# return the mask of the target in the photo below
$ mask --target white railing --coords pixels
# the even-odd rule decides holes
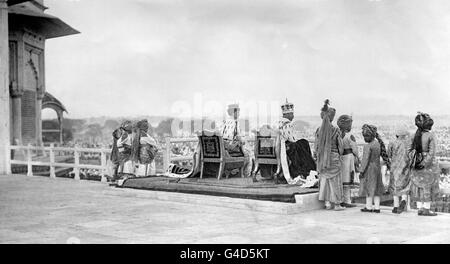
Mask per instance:
[[[97,148],[85,148],[75,147],[71,148],[67,147],[55,147],[52,143],[49,147],[33,146],[30,144],[26,146],[11,145],[10,150],[25,150],[26,161],[21,160],[11,159],[10,164],[21,165],[27,165],[27,176],[33,176],[32,166],[50,166],[50,178],[56,178],[55,169],[56,167],[69,168],[73,168],[75,180],[80,180],[80,169],[96,169],[100,171],[101,179],[102,183],[107,181],[105,176],[107,171],[107,153],[110,153],[111,149]],[[80,164],[80,154],[85,152],[96,153],[100,153],[100,165],[86,164]],[[55,162],[55,152],[60,151],[67,153],[73,153],[74,163]],[[49,152],[49,161],[33,161],[32,151]]]

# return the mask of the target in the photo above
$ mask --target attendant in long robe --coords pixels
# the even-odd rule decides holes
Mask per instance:
[[[122,130],[119,128],[115,130],[114,130],[112,134],[113,138],[113,142],[111,152],[110,158],[112,165],[112,174],[113,172],[112,179],[110,179],[114,182],[115,181],[118,179],[118,171],[120,163],[119,151],[117,145],[117,141],[121,138],[122,134]]]
[[[149,125],[147,120],[142,120],[136,123],[136,132],[135,137],[133,141],[132,152],[132,158],[135,163],[136,168],[135,175],[137,177],[144,177],[156,174],[155,163],[154,159],[158,151],[158,145],[155,139],[148,134]]]
[[[419,113],[414,120],[417,128],[412,145],[411,150],[409,153],[410,157],[411,178],[412,183],[411,190],[411,197],[413,201],[416,201],[418,210],[418,215],[425,216],[436,216],[437,214],[431,210],[431,202],[436,200],[436,199],[439,194],[439,167],[435,158],[436,152],[436,137],[431,131],[434,121],[427,113]]]
[[[246,143],[242,136],[242,132],[240,128],[239,121],[239,117],[240,109],[238,104],[229,104],[227,112],[229,117],[223,124],[220,130],[222,133],[222,138],[223,136],[225,150],[227,151],[226,155],[234,156],[243,154],[245,158],[244,167],[244,176],[248,178],[251,174],[252,165],[251,162],[251,153],[246,147]],[[224,173],[230,173],[228,170]]]
[[[384,148],[384,144],[377,131],[376,127],[372,125],[364,124],[362,128],[362,134],[366,143],[363,150],[363,156],[360,169],[360,185],[359,196],[366,196],[366,207],[360,210],[363,212],[371,212],[380,213],[380,203],[381,197],[384,193],[384,187],[382,179],[381,166],[381,162],[380,157],[387,157],[386,149]]]
[[[341,168],[342,167],[341,156],[343,153],[343,144],[340,129],[332,125],[332,124],[336,111],[334,108],[329,107],[329,100],[327,99],[321,111],[322,124],[316,132],[315,149],[315,154],[317,161],[317,169],[319,176],[319,200],[325,202],[325,208],[328,210],[333,209],[338,211],[346,209],[340,205],[343,201],[343,190]]]
[[[292,121],[294,117],[294,104],[287,102],[281,106],[283,116],[280,120],[278,126],[281,150],[280,148],[280,155],[282,171],[284,178],[288,184],[294,184],[306,178],[310,173],[310,171],[315,171],[316,167],[308,141],[305,139],[296,139],[295,133]]]
[[[350,133],[352,128],[352,117],[348,115],[342,115],[337,119],[337,124],[340,130],[343,143],[342,167],[341,169],[343,185],[343,203],[340,205],[348,208],[357,206],[352,204],[351,195],[351,185],[353,184],[356,171],[356,167],[355,165],[359,164],[359,155],[358,148],[355,137]]]
[[[408,151],[411,144],[411,140],[409,137],[409,132],[405,129],[399,129],[396,133],[396,138],[393,142],[389,143],[387,151],[391,166],[390,173],[390,179],[393,192],[394,209],[391,212],[399,214],[403,212],[407,206],[408,196],[410,192],[411,183],[410,178],[410,170],[408,167],[409,163],[408,156]]]
[[[118,172],[120,176],[127,176],[134,175],[134,164],[131,158],[131,154],[132,136],[133,126],[132,122],[127,120],[127,121],[123,122],[120,128],[121,130],[121,137],[117,141],[117,147],[119,154],[119,163]]]

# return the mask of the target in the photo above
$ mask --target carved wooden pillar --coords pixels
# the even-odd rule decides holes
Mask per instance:
[[[39,89],[37,90],[36,101],[36,142],[38,146],[42,146],[43,145],[42,134],[42,120],[41,116],[42,108],[42,100],[44,96],[44,94],[41,89]]]
[[[8,8],[6,0],[0,0],[0,174],[8,174],[11,172],[10,163],[10,152],[9,148],[10,142],[10,106],[9,83],[9,62],[8,19]]]
[[[57,111],[58,120],[59,124],[59,131],[60,129],[59,133],[60,139],[59,139],[61,146],[63,143],[63,112],[61,111]]]

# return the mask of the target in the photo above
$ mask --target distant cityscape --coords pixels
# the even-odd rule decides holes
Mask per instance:
[[[129,118],[101,117],[78,119],[64,119],[63,124],[63,141],[65,145],[102,146],[109,146],[112,142],[112,134],[113,130],[119,127],[124,120],[136,120],[147,119],[151,125],[150,132],[158,141],[163,142],[165,137],[194,137],[196,132],[194,122],[202,124],[202,120],[198,119],[190,120],[192,125],[189,131],[184,131],[180,134],[174,136],[172,129],[173,118],[165,116],[138,116],[140,117]],[[353,116],[354,121],[352,131],[358,142],[364,142],[361,133],[361,128],[364,123],[369,123],[378,127],[378,131],[386,143],[394,139],[396,130],[401,126],[409,130],[412,136],[416,129],[414,122],[414,116]],[[435,123],[433,130],[438,140],[437,152],[437,156],[450,157],[450,116],[434,116]],[[320,126],[321,120],[316,116],[299,116],[294,119],[298,138],[313,139],[316,129]],[[241,120],[241,129],[243,134],[248,137],[253,137],[253,132],[258,127],[255,119]],[[56,119],[43,120],[43,129],[58,129],[58,123]],[[44,136],[44,143],[54,142],[58,141],[59,137],[58,133],[46,133]],[[213,128],[219,127],[222,121],[220,118],[204,118],[203,123],[211,123]],[[271,124],[275,125],[278,118],[273,118]]]

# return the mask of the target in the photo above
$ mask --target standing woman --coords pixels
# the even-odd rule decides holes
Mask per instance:
[[[436,143],[435,135],[430,131],[434,123],[433,119],[428,114],[419,112],[415,119],[415,123],[418,128],[415,135],[410,153],[411,166],[411,182],[412,180],[411,195],[412,199],[417,202],[418,215],[429,216],[435,216],[438,215],[430,210],[431,202],[434,201],[439,193],[439,168],[437,162],[435,161]]]
[[[355,137],[350,133],[352,126],[352,117],[348,115],[341,115],[337,121],[337,125],[341,131],[341,135],[343,143],[342,167],[341,169],[343,185],[343,202],[341,205],[348,208],[357,206],[352,204],[351,197],[351,190],[350,186],[353,182],[354,177],[356,173],[356,168],[355,164],[359,164],[359,157],[358,148]]]
[[[385,150],[384,144],[377,132],[377,128],[372,125],[364,124],[362,128],[362,134],[366,143],[364,147],[360,171],[360,183],[359,196],[366,196],[366,207],[360,210],[363,212],[371,212],[380,213],[380,198],[384,191],[384,186],[382,180],[381,166],[380,157],[387,157],[386,148]]]
[[[334,210],[340,211],[345,209],[340,205],[343,201],[343,190],[341,170],[341,156],[343,152],[343,146],[339,128],[333,126],[331,122],[333,121],[336,111],[334,108],[329,107],[329,100],[327,99],[321,111],[322,124],[316,132],[315,149],[315,154],[317,161],[317,170],[319,174],[320,183],[319,186],[319,201],[325,201],[325,206],[328,210],[333,208],[332,203],[334,206]]]

